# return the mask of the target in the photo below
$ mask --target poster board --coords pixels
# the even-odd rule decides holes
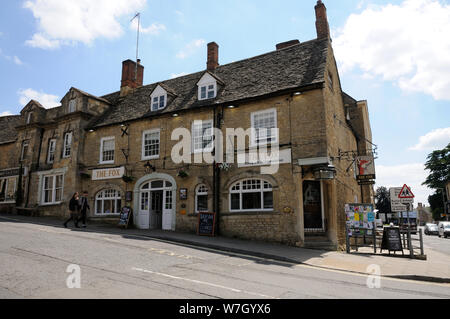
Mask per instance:
[[[350,237],[367,235],[372,236],[375,231],[375,221],[376,215],[374,212],[374,208],[373,204],[346,204],[345,208],[347,228],[347,235]]]
[[[213,213],[202,212],[198,213],[198,222],[197,235],[202,236],[207,236],[214,237],[215,233],[215,231],[216,213]]]
[[[390,251],[388,252],[395,251],[393,252],[400,251],[403,253],[403,247],[401,238],[400,229],[399,227],[385,227],[383,232],[383,236],[381,248],[381,251],[386,250]]]
[[[121,210],[120,217],[119,221],[118,226],[127,229],[129,224],[132,213],[132,211],[130,207],[123,207]]]

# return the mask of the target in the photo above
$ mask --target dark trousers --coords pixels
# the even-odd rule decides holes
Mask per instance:
[[[73,221],[75,226],[78,227],[78,221],[79,221],[78,217],[78,213],[76,212],[71,212],[70,214],[70,218],[63,224],[66,225],[71,221]]]
[[[82,210],[81,212],[81,216],[79,217],[78,222],[81,221],[82,221],[82,224],[85,225],[86,225],[87,210],[86,212],[86,210]]]

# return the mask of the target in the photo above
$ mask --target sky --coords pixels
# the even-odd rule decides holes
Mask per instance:
[[[72,86],[98,96],[114,92],[120,89],[121,61],[136,58],[136,20],[130,22],[137,12],[141,12],[141,27],[139,55],[145,68],[144,85],[206,69],[206,44],[214,40],[220,47],[219,60],[222,65],[272,51],[277,43],[297,39],[303,42],[316,38],[314,6],[317,0],[229,0],[225,1],[185,0],[158,1],[154,0],[15,0],[3,1],[0,15],[0,116],[16,114],[33,98],[48,108],[57,106]],[[376,162],[377,186],[398,187],[408,184],[416,196],[415,203],[426,203],[432,191],[421,185],[428,174],[424,167],[428,153],[444,148],[450,141],[450,0],[324,0],[327,9],[334,49],[343,90],[356,99],[368,101],[374,143],[379,148]]]

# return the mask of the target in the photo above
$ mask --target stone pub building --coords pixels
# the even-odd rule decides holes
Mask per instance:
[[[357,202],[371,203],[373,195],[372,186],[358,184],[352,158],[343,154],[353,153],[364,155],[373,148],[367,101],[357,101],[343,92],[333,51],[325,5],[319,0],[315,8],[317,38],[303,43],[295,40],[276,45],[276,50],[240,61],[219,65],[219,46],[213,42],[208,44],[206,69],[196,73],[148,85],[143,84],[144,65],[128,60],[123,62],[120,91],[99,97],[71,87],[57,108],[46,109],[37,101],[31,100],[17,116],[0,117],[0,211],[13,213],[19,210],[37,213],[42,216],[68,216],[68,200],[75,191],[88,190],[91,209],[89,219],[101,221],[116,222],[122,206],[132,207],[134,226],[141,229],[161,229],[169,231],[196,232],[198,213],[203,211],[216,212],[219,235],[244,239],[269,241],[305,247],[323,245],[340,250],[345,244],[345,204]],[[189,130],[192,136],[191,157],[211,150],[214,146],[210,128],[217,128],[225,134],[227,128],[251,128],[259,130],[278,128],[279,134],[250,136],[247,140],[246,149],[276,140],[280,149],[279,171],[269,175],[261,174],[261,163],[235,163],[226,168],[213,164],[176,164],[171,158],[172,149],[180,141],[172,140],[172,132],[179,127]]]

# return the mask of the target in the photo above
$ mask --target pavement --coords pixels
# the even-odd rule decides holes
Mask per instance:
[[[426,249],[427,260],[408,259],[398,256],[375,255],[363,252],[349,254],[342,252],[326,251],[293,247],[271,243],[252,241],[221,237],[204,237],[186,233],[155,230],[121,229],[113,225],[96,223],[88,225],[82,232],[90,232],[121,235],[125,238],[129,239],[146,237],[163,241],[172,242],[193,248],[205,250],[211,249],[234,254],[238,254],[258,257],[273,260],[319,268],[366,275],[371,273],[373,265],[379,266],[382,277],[450,284],[450,256],[431,249]],[[46,225],[60,228],[63,227],[60,219],[48,217],[35,217],[0,214],[0,219],[18,222]]]

